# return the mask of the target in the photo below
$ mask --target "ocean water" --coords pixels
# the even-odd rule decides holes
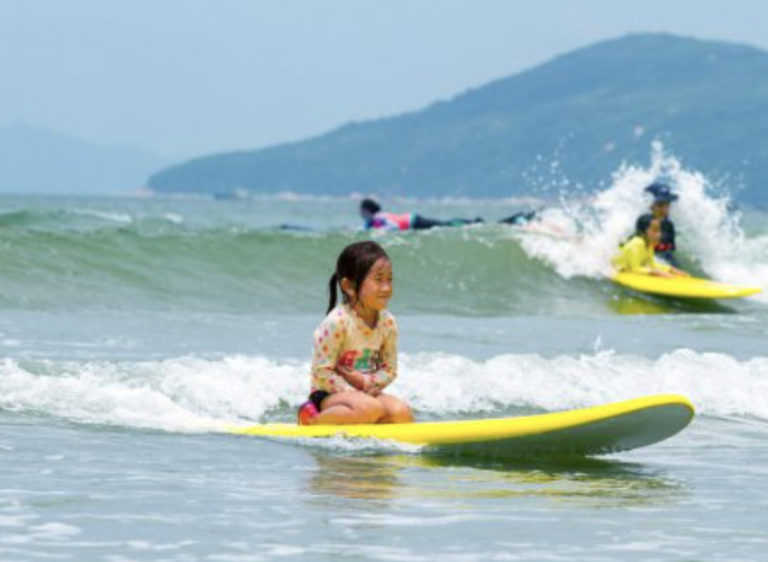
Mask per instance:
[[[576,462],[452,460],[429,457],[413,447],[339,439],[289,443],[224,434],[221,426],[290,420],[307,391],[311,333],[325,312],[327,281],[341,246],[369,235],[357,231],[356,200],[279,196],[230,201],[177,197],[0,197],[0,560],[209,561],[293,560],[767,560],[768,546],[768,212],[733,206],[727,185],[717,185],[658,149],[647,168],[622,167],[596,195],[562,183],[543,182],[532,200],[389,200],[386,207],[437,217],[484,217],[483,225],[373,236],[392,256],[396,286],[391,308],[401,324],[400,375],[390,391],[409,400],[420,420],[501,416],[556,411],[656,393],[683,393],[697,405],[697,415],[689,428],[667,441],[640,450]],[[673,208],[683,263],[692,271],[721,280],[762,286],[766,292],[746,300],[692,303],[644,297],[611,284],[607,261],[646,204],[641,188],[660,173],[675,182],[682,199]],[[535,229],[516,229],[493,221],[531,207],[543,209]]]

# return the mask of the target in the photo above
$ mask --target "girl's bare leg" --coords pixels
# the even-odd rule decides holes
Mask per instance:
[[[321,412],[310,421],[311,425],[323,425],[375,423],[379,422],[385,412],[383,404],[379,400],[359,391],[348,391],[330,395],[323,401]]]
[[[413,416],[410,408],[406,402],[393,396],[386,394],[381,394],[376,398],[383,408],[383,414],[378,421],[378,423],[408,423],[413,422]]]

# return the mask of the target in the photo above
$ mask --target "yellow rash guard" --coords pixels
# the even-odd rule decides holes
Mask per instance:
[[[620,272],[641,273],[649,274],[654,270],[669,272],[671,267],[656,261],[653,247],[648,247],[644,239],[639,236],[635,236],[620,247],[619,253],[613,258],[612,262],[615,268]]]

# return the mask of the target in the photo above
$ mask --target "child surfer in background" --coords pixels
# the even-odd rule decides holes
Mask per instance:
[[[657,262],[655,258],[655,247],[658,243],[661,235],[661,228],[659,219],[650,214],[643,214],[636,220],[636,233],[620,247],[620,251],[613,259],[613,265],[619,272],[640,273],[663,277],[688,276],[689,274],[670,265]]]
[[[376,423],[401,423],[413,421],[411,410],[405,402],[382,391],[397,377],[397,342],[398,330],[394,316],[385,308],[393,293],[392,263],[381,246],[371,240],[349,244],[338,257],[335,272],[329,282],[330,299],[327,316],[314,332],[314,351],[311,370],[311,392],[308,400],[299,409],[298,420],[301,425]],[[337,306],[337,284],[341,290],[343,302]]]
[[[678,195],[672,192],[668,185],[660,183],[654,183],[645,188],[645,191],[651,194],[654,198],[651,208],[651,213],[660,223],[660,236],[655,248],[656,256],[677,268],[678,266],[674,253],[676,249],[675,238],[675,230],[674,225],[669,218],[670,204],[678,199]]]

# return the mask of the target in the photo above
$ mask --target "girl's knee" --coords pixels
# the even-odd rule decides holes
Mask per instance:
[[[413,422],[413,416],[411,408],[405,403],[401,402],[395,408],[392,414],[392,418],[397,422],[402,423]]]
[[[386,416],[389,421],[396,423],[405,423],[413,421],[413,415],[411,409],[408,404],[403,401],[395,399],[396,400],[388,400],[386,404]]]
[[[358,391],[341,393],[327,398],[318,417],[317,423],[342,424],[377,423],[385,414],[384,408],[377,400]]]
[[[361,404],[360,409],[365,419],[365,423],[375,423],[381,419],[386,413],[384,406],[377,400],[373,399],[369,399],[364,402],[364,404]]]
[[[376,399],[360,392],[355,394],[349,402],[349,406],[353,413],[355,419],[355,423],[376,423],[386,414],[385,409],[381,403]]]

